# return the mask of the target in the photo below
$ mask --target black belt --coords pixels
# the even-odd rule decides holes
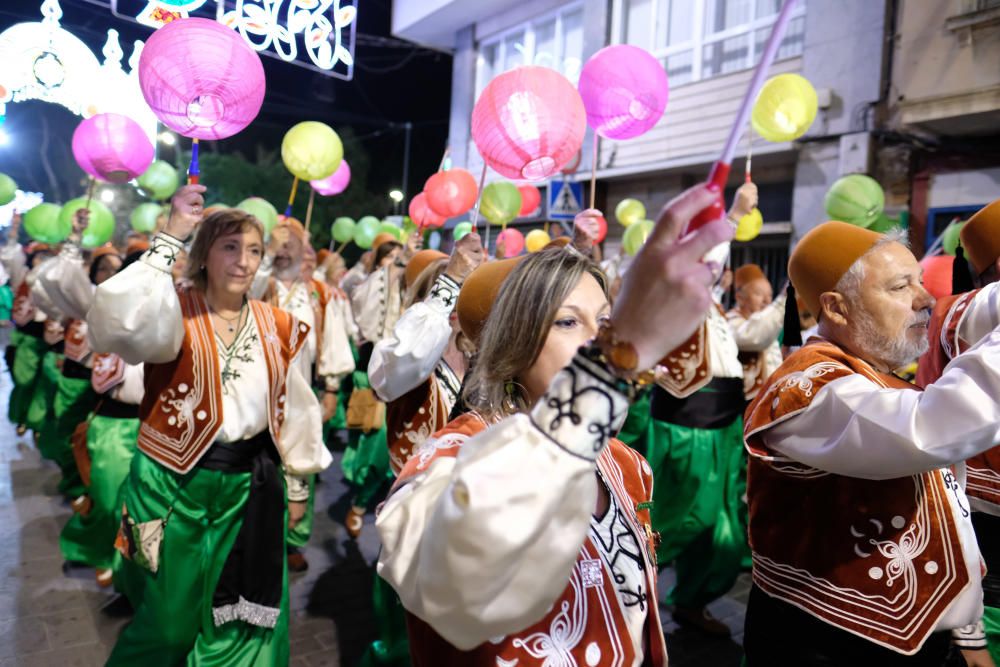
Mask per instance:
[[[356,368],[367,373],[367,371],[374,347],[374,343],[370,342],[366,342],[359,346],[358,351],[358,362]]]
[[[139,415],[139,405],[127,403],[106,397],[104,397],[99,404],[95,412],[98,416],[117,419],[138,419]]]
[[[34,321],[34,320],[22,326],[18,326],[17,330],[24,334],[41,339],[44,338],[45,328],[44,322]]]
[[[285,567],[284,489],[279,468],[279,458],[269,431],[265,430],[246,440],[228,443],[215,442],[197,464],[203,469],[234,473],[250,472],[250,486],[241,526],[232,548],[227,557],[213,597],[213,619],[216,627],[232,621],[242,621],[259,627],[274,628],[280,612],[282,585]]]
[[[64,340],[61,340],[56,343],[49,346],[51,351],[57,354],[63,354],[64,350],[64,346],[65,344]]]
[[[986,513],[974,511],[971,516],[980,550],[988,571],[983,580],[984,604],[991,607],[1000,607],[1000,518]]]
[[[650,410],[651,416],[658,421],[691,428],[718,429],[731,425],[743,412],[745,407],[742,378],[715,378],[705,387],[684,399],[674,397],[658,386],[654,387]]]
[[[87,380],[91,380],[92,370],[84,365],[68,358],[64,358],[63,362],[62,371],[63,376],[72,379]]]

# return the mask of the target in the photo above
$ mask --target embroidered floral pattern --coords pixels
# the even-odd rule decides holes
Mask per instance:
[[[541,667],[576,667],[577,663],[571,652],[578,645],[583,636],[587,621],[587,611],[578,567],[574,567],[570,579],[570,584],[573,590],[571,606],[569,601],[562,601],[559,613],[552,618],[548,632],[537,632],[522,638],[515,638],[512,642],[513,647],[522,649],[532,657],[541,661]]]
[[[220,358],[222,362],[221,371],[222,388],[225,395],[229,395],[233,382],[242,376],[240,366],[245,366],[254,362],[254,357],[253,353],[256,348],[259,339],[255,326],[244,325],[231,345],[227,347],[220,338],[216,337]]]

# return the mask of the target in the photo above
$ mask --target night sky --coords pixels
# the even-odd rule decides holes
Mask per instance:
[[[261,113],[247,131],[217,144],[217,150],[254,156],[258,147],[277,149],[286,130],[301,120],[320,120],[339,130],[350,128],[370,158],[369,191],[382,194],[401,186],[405,121],[413,122],[409,186],[409,196],[417,195],[427,177],[436,170],[446,145],[451,77],[451,55],[415,47],[391,48],[378,43],[377,37],[389,37],[392,0],[358,0],[358,43],[355,48],[354,81],[346,82],[268,57],[262,57],[267,79],[267,91]],[[8,105],[5,129],[12,136],[11,144],[0,149],[0,171],[11,174],[23,189],[47,190],[47,179],[36,155],[42,149],[43,126],[47,126],[49,141],[44,147],[57,171],[70,158],[69,146],[72,133],[80,119],[54,104],[34,102]],[[62,26],[84,41],[99,56],[109,27],[118,29],[127,60],[133,39],[146,39],[152,30],[114,16],[109,9],[85,0],[59,0],[63,11]],[[16,22],[40,20],[40,0],[4,0],[0,5],[0,31]],[[345,145],[345,157],[350,161],[351,144]]]

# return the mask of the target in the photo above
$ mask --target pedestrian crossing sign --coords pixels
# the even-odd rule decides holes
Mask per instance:
[[[582,210],[583,194],[583,185],[579,182],[563,181],[551,181],[548,190],[548,218],[555,220],[571,220]]]

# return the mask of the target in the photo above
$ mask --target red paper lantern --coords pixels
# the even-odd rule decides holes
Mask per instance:
[[[425,183],[424,193],[428,205],[432,211],[446,218],[456,217],[470,210],[475,203],[478,193],[478,188],[475,178],[466,170],[458,168],[448,170],[435,173]]]
[[[507,178],[537,181],[552,175],[572,159],[581,146],[586,128],[586,117],[583,103],[577,90],[567,79],[553,69],[536,66],[526,66],[513,69],[494,78],[483,91],[473,110],[470,133],[486,164]]]
[[[497,244],[503,243],[504,247],[504,258],[509,258],[514,257],[520,254],[524,248],[525,244],[525,237],[519,230],[512,228],[506,228],[499,233],[497,237]]]
[[[595,218],[599,227],[597,236],[595,240],[595,244],[602,243],[605,239],[607,235],[608,231],[608,224],[606,220],[603,216],[598,216]]]
[[[541,202],[541,194],[538,188],[529,184],[517,186],[522,196],[522,203],[519,214],[521,216],[525,216],[533,213],[538,209]]]
[[[430,208],[427,202],[426,193],[422,192],[411,200],[408,209],[409,215],[413,222],[420,229],[436,229],[442,227],[446,221],[445,217],[439,215]]]
[[[923,283],[926,290],[938,299],[948,296],[952,293],[952,268],[955,257],[947,255],[938,255],[923,258],[920,262],[923,272]]]

